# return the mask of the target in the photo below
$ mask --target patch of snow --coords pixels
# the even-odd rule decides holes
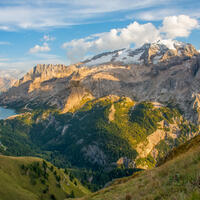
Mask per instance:
[[[123,63],[130,64],[140,64],[141,62],[140,58],[143,53],[143,51],[138,53],[138,54],[131,56],[129,55],[131,51],[130,49],[127,49],[122,52],[120,54],[115,60],[116,61],[125,62]]]
[[[133,57],[128,57],[130,58],[130,62],[136,63],[137,64],[141,63],[140,57],[142,56],[143,52],[140,52],[140,53],[136,55]],[[132,58],[132,59],[131,60],[131,58]]]
[[[125,50],[123,50],[119,52],[118,53],[118,57],[114,60],[117,61],[124,61],[124,59],[127,59],[128,54],[127,50],[128,51],[126,48]]]
[[[113,54],[109,54],[109,55],[102,56],[96,59],[94,59],[90,61],[85,64],[87,66],[93,66],[105,63],[110,62],[113,56]]]
[[[96,66],[107,63],[112,62],[120,62],[126,64],[143,64],[144,60],[140,58],[149,48],[153,48],[153,50],[155,53],[153,60],[153,64],[157,64],[165,53],[166,51],[171,50],[176,50],[178,51],[178,55],[181,56],[182,54],[181,48],[183,48],[189,44],[170,39],[163,39],[152,43],[148,43],[144,44],[141,48],[135,49],[129,48],[131,49],[123,49],[98,55],[93,58],[90,60],[86,61],[84,65],[88,66],[88,67],[92,66]]]
[[[93,59],[89,61],[84,64],[85,65],[89,67],[91,66],[95,66],[106,63],[113,61],[114,62],[121,62],[127,64],[140,64],[141,62],[140,58],[143,53],[143,51],[136,54],[130,55],[130,53],[135,52],[131,49],[124,49],[117,52],[114,52],[107,55],[104,55],[96,59]]]
[[[122,54],[124,51],[123,49],[122,51],[120,51],[118,52],[118,56]]]
[[[166,47],[173,50],[177,49],[176,48],[176,47],[180,47],[178,48],[183,47],[187,44],[179,41],[178,41],[170,39],[162,39],[164,40],[160,40],[155,43],[160,44],[167,46]]]
[[[174,50],[176,49],[174,45],[175,43],[175,41],[171,39],[166,39],[164,40],[160,40],[156,43],[161,44],[162,44],[166,46],[168,48]]]

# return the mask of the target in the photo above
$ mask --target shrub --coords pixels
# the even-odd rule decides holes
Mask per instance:
[[[59,183],[61,179],[62,178],[58,175],[56,175],[56,179]]]
[[[50,171],[52,171],[52,173],[54,169],[53,164],[50,168]]]
[[[41,183],[44,184],[46,183],[45,179],[40,179]]]
[[[132,196],[129,194],[127,194],[125,198],[125,200],[132,200]]]
[[[65,167],[64,173],[67,174],[68,174],[68,172],[66,168]]]
[[[56,200],[56,198],[54,194],[51,194],[50,196],[51,200]]]

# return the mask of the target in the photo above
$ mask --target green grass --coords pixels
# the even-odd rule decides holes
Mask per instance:
[[[192,149],[199,147],[200,143],[200,135],[198,135],[196,136],[190,140],[182,144],[176,148],[172,149],[167,156],[166,156],[158,162],[158,166],[159,166],[170,160],[171,160],[176,157],[187,152]]]
[[[52,165],[38,158],[28,157],[18,157],[2,156],[1,154],[0,159],[0,200],[9,200],[13,199],[22,200],[46,200],[50,199],[50,200],[54,197],[58,200],[64,199],[73,191],[76,197],[81,196],[90,192],[81,185],[77,179],[70,180],[69,175],[65,174],[63,170],[59,169]]]
[[[134,176],[126,178],[116,180],[113,185],[109,187],[92,194],[86,197],[81,198],[81,200],[136,200],[134,199],[141,200],[196,200],[200,199],[200,136],[198,136],[193,139],[185,144],[174,150],[168,158],[163,165],[154,169],[136,173]]]

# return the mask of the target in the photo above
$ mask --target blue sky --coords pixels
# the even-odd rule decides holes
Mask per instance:
[[[39,63],[62,63],[67,64],[79,61],[95,54],[102,52],[130,46],[137,47],[146,42],[152,42],[160,39],[179,40],[191,43],[198,49],[200,49],[200,1],[198,0],[138,0],[103,0],[99,1],[95,0],[20,0],[0,0],[0,69],[14,68],[28,70],[35,65]]]

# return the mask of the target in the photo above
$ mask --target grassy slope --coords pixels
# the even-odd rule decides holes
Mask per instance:
[[[47,165],[48,180],[45,180],[45,184],[40,181],[42,177],[35,179],[37,183],[33,184],[31,183],[30,174],[30,170],[25,174],[22,173],[21,165],[28,166],[34,163],[39,163],[40,168],[42,169],[43,160],[38,158],[28,157],[14,157],[4,156],[0,155],[0,200],[10,200],[12,199],[23,200],[54,199],[50,196],[53,195],[58,199],[62,199],[66,198],[66,194],[70,194],[73,189],[75,196],[80,196],[89,191],[85,189],[76,179],[77,185],[74,185],[75,179],[71,182],[69,179],[68,175],[64,174],[63,170],[60,170],[53,166],[53,171],[49,170],[52,165],[49,162]],[[60,184],[61,188],[57,186],[58,182],[53,172],[56,172],[61,177]],[[49,185],[49,190],[45,193],[43,192]]]
[[[82,199],[83,200],[132,200],[141,200],[157,200],[162,199],[179,200],[196,200],[200,199],[200,136],[197,136],[189,142],[174,150],[169,156],[168,161],[159,167],[154,169],[141,172],[137,174],[132,177],[121,179],[116,180],[114,184],[111,186]]]

